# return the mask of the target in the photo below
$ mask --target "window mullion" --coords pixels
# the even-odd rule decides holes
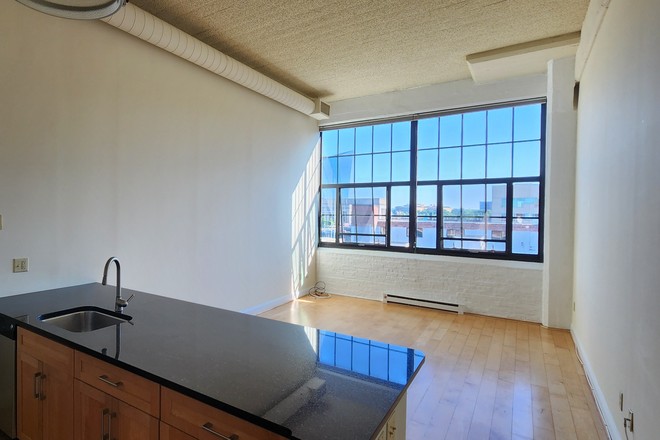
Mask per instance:
[[[507,185],[507,195],[506,218],[506,255],[513,255],[512,248],[512,241],[513,219],[513,183],[509,182]]]
[[[386,188],[386,244],[386,248],[391,248],[391,185],[387,185]]]
[[[417,204],[416,200],[417,188],[417,129],[418,121],[412,121],[411,126],[410,164],[410,175],[409,220],[409,245],[412,252],[416,254],[417,228]]]

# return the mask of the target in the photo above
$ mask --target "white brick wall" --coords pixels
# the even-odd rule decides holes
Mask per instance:
[[[326,291],[330,293],[382,301],[383,295],[392,294],[454,303],[465,304],[466,312],[536,322],[541,322],[543,264],[440,256],[414,255],[375,251],[328,248],[319,248],[317,258],[317,279],[326,283]]]

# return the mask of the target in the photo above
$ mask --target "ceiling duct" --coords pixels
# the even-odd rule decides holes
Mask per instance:
[[[299,93],[281,84],[224,54],[162,20],[129,3],[115,14],[102,20],[117,28],[225,78],[309,116],[315,117],[315,102]]]
[[[120,8],[126,4],[126,0],[15,0],[19,3],[46,14],[62,18],[88,20],[98,19],[107,17],[117,12]]]

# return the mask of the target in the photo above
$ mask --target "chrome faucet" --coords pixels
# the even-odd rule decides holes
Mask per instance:
[[[116,293],[115,308],[115,312],[121,313],[123,312],[123,308],[127,307],[128,303],[135,295],[131,295],[127,300],[122,299],[121,290],[121,268],[120,261],[115,257],[111,257],[106,263],[105,267],[102,281],[102,285],[107,285],[107,281],[108,271],[110,264],[114,261],[116,265],[117,276],[116,283]]]

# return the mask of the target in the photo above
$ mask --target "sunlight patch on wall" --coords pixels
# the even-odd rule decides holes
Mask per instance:
[[[309,273],[309,269],[313,262],[313,258],[316,251],[317,239],[318,205],[318,200],[320,181],[320,139],[319,139],[292,195],[292,296],[296,298],[305,294],[301,290]]]

